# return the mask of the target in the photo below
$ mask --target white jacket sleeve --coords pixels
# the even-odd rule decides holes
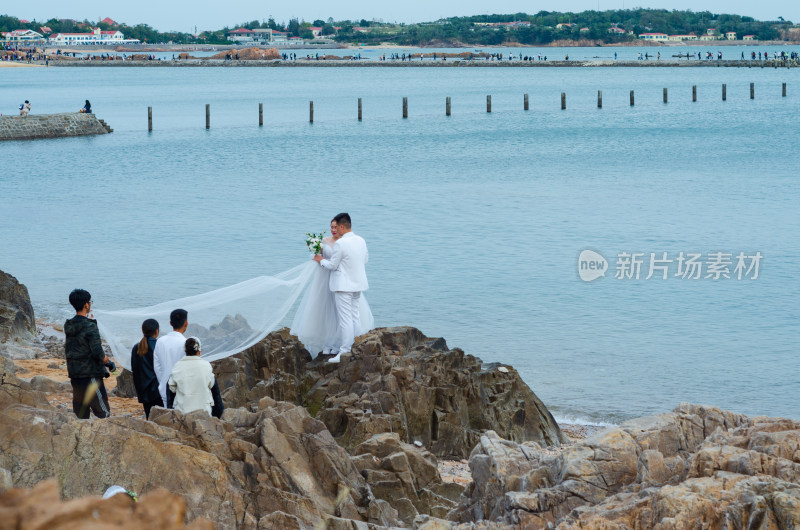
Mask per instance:
[[[333,253],[329,261],[324,259],[320,261],[320,265],[330,270],[335,270],[338,268],[343,256],[341,245],[340,246],[338,243],[333,246]]]

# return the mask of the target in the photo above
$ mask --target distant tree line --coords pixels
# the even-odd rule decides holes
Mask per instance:
[[[195,37],[191,33],[157,31],[146,24],[110,26],[106,24],[64,19],[52,19],[23,24],[15,17],[0,15],[0,31],[27,29],[38,31],[41,26],[48,26],[54,32],[88,32],[92,27],[122,31],[126,37],[147,42],[201,43],[218,44],[227,43],[227,33],[236,28],[286,30],[289,35],[309,39],[313,37],[311,27],[321,27],[321,34],[346,43],[389,43],[421,46],[433,44],[446,45],[497,45],[505,43],[517,43],[529,45],[547,44],[557,40],[590,40],[606,43],[624,42],[636,39],[642,33],[690,34],[703,35],[710,27],[723,35],[727,32],[736,32],[737,36],[754,35],[760,40],[775,40],[788,37],[793,24],[779,16],[777,21],[759,21],[747,16],[701,12],[638,8],[625,10],[585,11],[578,13],[542,11],[532,15],[527,13],[499,14],[449,18],[427,23],[413,24],[386,24],[379,21],[318,19],[308,22],[294,18],[279,24],[273,18],[260,22],[256,20],[212,31],[206,31]],[[523,22],[530,23],[508,29],[485,24]],[[621,28],[625,33],[609,33],[611,27]],[[558,24],[569,24],[559,28]]]

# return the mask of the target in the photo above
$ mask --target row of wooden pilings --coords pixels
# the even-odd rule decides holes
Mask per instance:
[[[408,118],[408,97],[402,97],[402,118]],[[205,104],[205,117],[206,129],[210,129],[210,104]],[[445,102],[445,116],[451,116],[451,97],[447,96]],[[258,120],[259,126],[263,126],[263,103],[258,103]],[[362,121],[363,116],[362,109],[362,98],[358,98],[357,113],[357,117],[358,121]],[[492,113],[492,95],[486,95],[486,113]],[[309,122],[313,124],[314,118],[314,104],[313,100],[309,102]],[[152,118],[152,107],[148,107],[148,131],[153,131]],[[597,101],[597,108],[603,108],[603,99],[602,90],[598,90]],[[523,99],[523,110],[529,111],[529,95],[525,93]],[[561,109],[566,111],[566,92],[561,92]],[[726,84],[722,84],[722,100],[727,101],[727,88]],[[692,91],[692,101],[697,102],[697,86],[693,84]],[[750,99],[755,99],[755,87],[754,83],[750,83]],[[668,89],[663,87],[663,103],[668,103]],[[630,90],[630,106],[635,106],[635,101],[634,90]],[[782,97],[786,97],[787,91],[786,83],[782,83]]]

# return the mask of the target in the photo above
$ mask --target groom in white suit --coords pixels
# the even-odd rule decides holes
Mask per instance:
[[[360,326],[359,303],[361,292],[368,289],[368,284],[365,267],[368,261],[368,251],[364,239],[351,232],[351,219],[348,213],[340,213],[333,219],[338,233],[343,234],[334,245],[331,259],[327,260],[318,255],[313,259],[331,271],[329,286],[334,295],[338,327],[341,340],[341,347],[336,356],[327,362],[338,363],[341,355],[349,352],[355,339],[361,332]]]

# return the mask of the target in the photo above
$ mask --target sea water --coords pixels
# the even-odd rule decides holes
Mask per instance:
[[[105,136],[0,143],[0,267],[27,285],[38,316],[59,320],[70,314],[66,296],[75,287],[90,289],[97,308],[116,309],[148,305],[283,271],[307,259],[305,232],[325,230],[334,214],[347,210],[370,249],[368,297],[378,326],[411,325],[485,360],[512,364],[557,417],[613,422],[671,409],[681,401],[706,403],[745,413],[800,417],[797,345],[800,247],[798,111],[800,107],[800,70],[748,68],[346,68],[38,68],[0,70],[0,112],[10,115],[27,98],[36,113],[76,111],[86,98],[115,131]],[[578,257],[588,248],[606,260],[605,277],[582,281]],[[679,255],[701,254],[704,265],[700,279],[677,277]],[[732,254],[727,278],[705,277],[712,255]],[[757,268],[736,279],[737,254],[762,257]],[[659,269],[647,280],[651,256],[671,259],[665,280]],[[639,280],[624,266],[625,254],[642,254]],[[153,107],[153,132],[147,132],[147,106]],[[259,102],[264,104],[264,127],[257,127]],[[452,116],[445,117],[445,97],[452,97]],[[205,129],[205,104],[210,104],[211,128]],[[363,100],[363,121],[356,120],[358,97]],[[408,119],[402,119],[402,97],[408,97]],[[529,93],[530,111],[523,111],[523,93]],[[492,113],[486,113],[486,95],[492,95]],[[308,107],[314,101],[314,123],[309,123]],[[603,109],[597,107],[597,90],[603,91]],[[567,110],[561,110],[561,93],[566,92]]]

